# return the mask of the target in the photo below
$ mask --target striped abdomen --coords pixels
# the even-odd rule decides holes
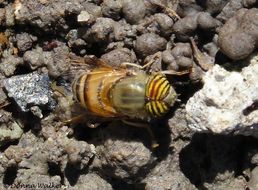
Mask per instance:
[[[163,74],[155,74],[150,77],[146,87],[146,97],[148,101],[146,103],[146,109],[151,115],[155,117],[159,117],[163,115],[168,112],[169,109],[174,103],[177,98],[177,95],[175,91],[166,78]]]
[[[115,117],[120,115],[114,108],[110,99],[110,89],[112,89],[113,85],[122,78],[126,76],[126,71],[122,70],[123,71],[111,70],[113,69],[102,67],[104,68],[98,68],[88,73],[84,73],[75,79],[73,83],[73,93],[77,101],[90,112],[99,116],[106,117]]]

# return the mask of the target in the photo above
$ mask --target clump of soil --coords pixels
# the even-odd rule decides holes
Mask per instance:
[[[115,189],[160,190],[231,189],[255,189],[257,185],[257,139],[251,137],[194,133],[187,125],[185,104],[202,86],[202,75],[216,63],[230,70],[242,70],[244,59],[256,52],[258,46],[257,21],[258,3],[253,0],[209,0],[205,1],[163,0],[67,0],[24,0],[6,1],[0,0],[0,122],[0,189],[38,187],[79,190],[84,189]],[[79,107],[71,108],[72,99],[71,88],[71,55],[84,56],[93,55],[102,59],[114,68],[125,62],[143,65],[155,56],[160,54],[160,58],[149,68],[149,72],[170,71],[176,72],[189,71],[187,75],[167,77],[179,95],[180,100],[164,118],[151,120],[149,124],[159,145],[156,149],[151,149],[151,140],[145,128],[130,127],[118,120],[103,120],[102,118],[86,116],[81,124],[71,124],[67,122],[75,112],[82,113],[86,110]],[[28,91],[30,84],[34,90]]]

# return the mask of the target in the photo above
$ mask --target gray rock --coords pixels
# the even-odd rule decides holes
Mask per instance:
[[[56,44],[57,47],[54,47],[52,51],[43,51],[44,47],[43,46],[43,50],[41,47],[37,47],[31,50],[25,52],[23,56],[24,63],[30,67],[30,69],[34,70],[40,67],[46,66],[47,67],[49,76],[55,78],[59,77],[59,76],[67,71],[69,67],[68,54],[69,54],[67,46],[66,46],[62,43],[57,41]],[[44,48],[47,50],[47,47]],[[0,68],[1,70],[1,65]]]
[[[213,14],[214,13],[220,12],[225,6],[226,5],[228,1],[226,0],[207,0],[206,3],[207,11]]]
[[[93,165],[94,170],[98,168],[100,173],[109,177],[113,177],[125,181],[130,182],[141,179],[145,174],[149,172],[156,159],[149,149],[144,145],[144,136],[148,135],[147,131],[142,130],[129,126],[121,126],[121,123],[117,122],[112,122],[107,128],[102,130],[102,134],[101,135],[103,144],[95,148],[98,156],[99,154],[99,159],[95,159]]]
[[[128,50],[130,49],[124,48],[119,48],[114,50],[113,50],[107,53],[102,55],[101,59],[102,59],[110,65],[115,67],[119,67],[120,64],[124,62],[136,63],[136,57],[133,51]]]
[[[8,105],[9,101],[8,102],[7,96],[4,91],[3,88],[3,81],[5,78],[1,73],[0,76],[0,106]]]
[[[234,60],[238,60],[246,58],[258,47],[258,26],[257,24],[258,16],[257,14],[258,10],[257,8],[253,8],[251,9],[241,9],[234,14],[234,16],[229,19],[223,26],[220,30],[219,32],[218,45],[221,51],[230,58]]]
[[[220,25],[220,22],[212,17],[209,13],[205,12],[201,12],[198,16],[197,21],[198,21],[198,25],[201,29],[206,30],[213,30]]]
[[[37,39],[38,38],[27,33],[19,33],[21,34],[17,34],[16,37],[17,43],[17,47],[20,51],[25,52],[27,50],[31,49],[31,48],[33,44],[33,41],[34,43]]]
[[[81,3],[83,5],[83,9],[86,11],[96,19],[97,18],[102,16],[101,7],[93,3],[92,3],[85,1]]]
[[[17,121],[13,118],[11,113],[3,110],[0,110],[0,146],[1,148],[1,143],[4,142],[9,141],[13,141],[20,138],[23,133],[22,127],[23,129],[23,127],[21,123]]]
[[[171,190],[182,189],[193,190],[197,190],[197,188],[192,184],[190,182],[180,171],[178,163],[179,163],[177,156],[171,156],[167,159],[159,163],[143,181],[145,183],[146,183],[145,189],[148,190]],[[172,159],[170,158],[173,157]]]
[[[242,0],[242,3],[244,7],[250,7],[254,5],[254,4],[258,2],[255,0]]]
[[[0,65],[0,70],[4,75],[8,77],[9,76],[13,75],[18,65],[22,65],[23,64],[23,60],[19,57],[13,56],[9,56],[6,58],[2,59],[2,61]]]
[[[23,58],[26,65],[27,63],[29,67],[33,70],[37,69],[36,68],[44,66],[43,52],[42,48],[38,47],[37,48],[29,51],[26,51],[23,56]]]
[[[68,71],[70,62],[69,61],[68,57],[69,51],[67,47],[64,43],[58,43],[58,47],[54,48],[51,52],[44,52],[43,55],[44,62],[47,67],[49,76],[55,78],[59,77],[59,76]]]
[[[253,190],[254,190],[258,189],[258,178],[257,180],[258,174],[258,167],[256,167],[252,170],[251,174],[250,181],[249,180],[247,187],[248,185],[248,189]]]
[[[40,28],[46,31],[50,31],[54,30],[59,27],[65,30],[68,26],[66,24],[64,16],[71,14],[77,14],[84,8],[79,1],[70,1],[72,0],[66,1],[63,0],[59,1],[41,1],[29,0],[23,1],[25,0],[15,1],[11,14],[6,14],[6,18],[10,20],[7,25],[14,25],[14,18],[16,23],[21,23],[19,24],[29,23],[29,24]],[[11,21],[10,16],[14,17]]]
[[[90,29],[86,28],[80,28],[80,31],[78,31],[78,36],[85,40],[87,43],[100,42],[112,40],[110,38],[110,34],[112,33],[114,29],[114,23],[116,22],[109,18],[105,18],[101,17],[102,18],[97,18],[95,23],[94,24]]]
[[[36,72],[33,72],[33,73],[22,75],[12,77],[4,80],[4,87],[7,92],[9,97],[14,99],[17,104],[19,107],[23,112],[27,112],[31,106],[48,106],[50,109],[53,104],[54,101],[51,96],[50,86],[50,81],[48,75],[42,74],[44,75],[40,75]]]
[[[165,50],[167,41],[165,40],[167,39],[163,38],[156,34],[152,33],[147,33],[140,36],[136,39],[135,48],[136,53],[141,57],[145,57],[149,55],[151,55],[159,51],[164,50]]]
[[[132,23],[130,24],[135,24],[139,22],[140,20],[144,18],[146,10],[146,8],[143,0],[137,0],[133,1],[127,0],[123,0],[122,5],[123,6],[122,11],[127,22]]]
[[[167,37],[168,37],[172,34],[173,30],[172,28],[174,23],[172,19],[173,18],[171,18],[167,15],[162,13],[158,13],[154,15],[156,21],[158,25],[158,28],[160,28],[160,32],[162,36]]]
[[[187,16],[177,21],[173,26],[173,30],[177,37],[177,38],[182,39],[184,39],[191,34],[197,29],[198,25],[197,19],[199,14],[197,12],[196,14]]]
[[[105,0],[104,2],[103,0],[102,7],[102,11],[103,15],[107,17],[112,18],[115,20],[118,20],[121,16],[122,3],[121,0],[115,1],[117,0]]]
[[[111,190],[113,189],[111,185],[99,176],[98,175],[93,173],[88,173],[90,174],[82,175],[80,176],[78,180],[78,184],[76,186],[68,188],[70,189],[73,190],[82,190],[80,189],[89,190]]]
[[[244,68],[241,73],[237,72],[229,72],[217,65],[214,66],[211,70],[207,72],[203,79],[204,81],[204,85],[202,89],[189,99],[186,106],[188,125],[191,129],[201,132],[209,132],[223,134],[231,133],[236,134],[250,135],[258,138],[258,129],[257,125],[258,121],[258,111],[255,107],[258,97],[258,56],[254,56],[250,61],[251,62],[250,66]]]
[[[0,25],[3,26],[5,25],[5,12],[6,12],[4,8],[0,8]]]
[[[15,22],[14,13],[13,15],[14,11],[13,6],[11,5],[7,5],[5,9],[5,25],[8,26],[14,26]]]
[[[243,8],[243,1],[241,0],[232,0],[228,1],[227,4],[225,1],[223,4],[225,5],[224,6],[222,10],[218,16],[217,17],[220,21],[224,22],[233,16],[236,12],[237,11],[242,8]]]
[[[90,20],[91,16],[87,11],[81,11],[82,12],[78,15],[77,19],[77,22],[84,24],[85,24]]]
[[[168,70],[172,70],[176,71],[181,70],[185,70],[190,68],[194,65],[193,64],[192,50],[189,43],[176,43],[173,48],[172,50],[168,49],[162,52],[162,60],[166,65],[167,66],[166,69]]]
[[[176,34],[176,36],[180,39],[184,40],[188,38],[186,37],[190,35],[198,28],[202,29],[206,31],[213,30],[220,25],[220,22],[214,18],[208,13],[204,12],[197,12],[199,13],[192,14],[185,17],[176,22],[173,26],[173,29]]]

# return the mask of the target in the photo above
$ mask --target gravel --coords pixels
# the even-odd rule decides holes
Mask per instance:
[[[15,186],[20,185],[17,189],[29,189],[45,186],[45,189],[75,189],[154,190],[237,189],[257,189],[257,84],[257,36],[257,0],[208,0],[204,1],[190,0],[134,0],[22,0],[8,1],[0,0],[0,185],[0,189],[11,189]],[[157,55],[161,55],[147,71],[151,72],[170,71],[178,71],[188,73],[183,75],[166,75],[178,95],[178,99],[167,115],[159,119],[153,119],[148,123],[159,145],[156,149],[151,148],[151,139],[146,129],[128,126],[119,120],[125,119],[101,118],[91,114],[74,102],[71,90],[71,81],[82,71],[87,72],[97,65],[80,64],[74,67],[76,61],[75,56],[83,56],[95,55],[117,70],[123,61],[143,65]],[[83,113],[83,118],[77,122],[68,123],[70,119]]]
[[[50,87],[50,81],[48,75],[39,75],[39,74],[35,72],[27,75],[14,76],[3,81],[4,83],[4,89],[7,91],[8,97],[13,98],[21,110],[21,111],[25,112],[29,110],[29,108],[36,105],[39,106],[47,106],[50,110],[53,105],[52,105],[54,101],[51,96]]]

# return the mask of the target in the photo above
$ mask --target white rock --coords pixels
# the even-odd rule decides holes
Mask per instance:
[[[247,67],[243,68],[242,72],[229,72],[218,65],[216,65],[209,71],[205,75],[203,79],[204,80],[204,84],[203,88],[192,96],[187,103],[186,107],[188,126],[195,131],[204,132],[209,132],[221,134],[226,134],[231,133],[236,134],[251,135],[258,138],[258,108],[255,108],[255,101],[258,106],[258,56],[254,56],[250,61],[251,64]]]
[[[81,11],[79,15],[77,17],[77,21],[80,23],[86,23],[90,20],[91,16],[87,11]]]

